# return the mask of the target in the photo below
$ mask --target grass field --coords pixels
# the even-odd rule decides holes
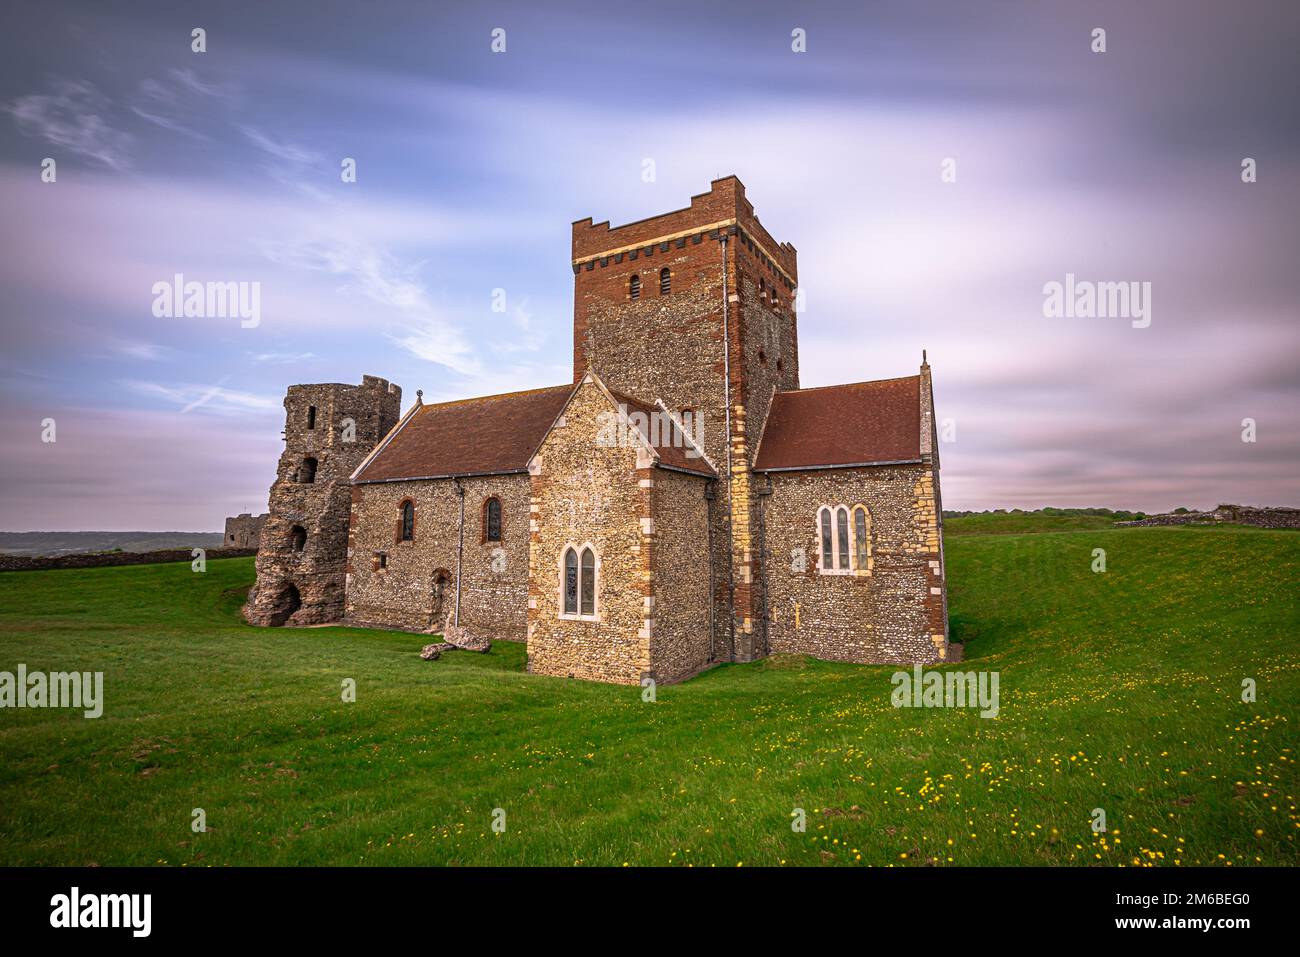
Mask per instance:
[[[1300,534],[1233,528],[1096,529],[1028,534],[963,534],[955,519],[947,547],[953,637],[966,642],[962,668],[1000,673],[1000,714],[984,720],[973,710],[891,708],[891,668],[840,665],[787,657],[719,668],[643,703],[639,689],[528,676],[523,646],[499,642],[486,657],[457,651],[432,664],[417,657],[421,636],[337,628],[260,630],[242,625],[237,610],[253,576],[251,559],[212,561],[203,575],[184,564],[0,574],[0,669],[104,671],[106,706],[97,721],[69,711],[0,710],[0,864],[158,864],[969,865],[1297,864],[1300,671],[1296,657]],[[1107,572],[1092,573],[1092,549],[1105,548]],[[1244,678],[1257,681],[1258,701],[1241,701]],[[209,830],[191,832],[194,808],[204,809]],[[794,809],[806,809],[807,832],[791,829]],[[356,680],[356,702],[341,701],[341,683]],[[1106,833],[1090,829],[1095,807],[1106,813]],[[497,807],[505,811],[505,833],[491,828]]]

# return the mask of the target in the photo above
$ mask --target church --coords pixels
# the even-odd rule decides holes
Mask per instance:
[[[802,389],[799,376],[796,249],[773,238],[758,219],[740,181],[733,176],[717,180],[685,208],[615,227],[586,218],[572,225],[574,302],[572,382],[482,398],[401,407],[401,388],[369,375],[360,384],[291,385],[286,396],[285,446],[271,493],[245,616],[252,625],[344,624],[437,633],[449,622],[480,638],[526,642],[530,673],[626,684],[682,681],[714,665],[788,653],[856,663],[937,664],[949,656],[938,451],[930,368],[923,358],[917,375]]]

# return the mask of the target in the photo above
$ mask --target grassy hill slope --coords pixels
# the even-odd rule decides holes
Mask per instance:
[[[526,675],[523,646],[499,642],[487,656],[455,652],[432,664],[418,659],[421,636],[338,628],[259,630],[242,625],[237,611],[252,576],[252,559],[211,561],[202,576],[185,564],[0,575],[0,668],[105,671],[105,717],[50,710],[0,710],[0,864],[588,864],[623,865],[1296,864],[1296,773],[1300,688],[1293,638],[1300,623],[1300,535],[1223,527],[1115,529],[1024,535],[954,535],[947,545],[953,637],[966,642],[965,670],[997,670],[1002,700],[996,720],[965,709],[893,709],[889,667],[860,667],[785,657],[719,668],[643,703],[640,690]],[[190,831],[194,808],[205,809],[209,832]],[[1257,682],[1258,702],[1240,701],[1244,678]],[[341,682],[356,680],[356,703],[341,701]],[[1106,834],[1089,827],[1096,807],[1107,814]],[[1106,573],[1090,571],[1097,547],[1106,549]],[[806,832],[791,830],[796,808],[807,813]],[[505,811],[505,834],[490,827],[497,807]]]

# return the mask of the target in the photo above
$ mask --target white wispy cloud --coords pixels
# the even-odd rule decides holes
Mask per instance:
[[[134,105],[130,112],[166,130],[178,133],[199,141],[206,141],[211,139],[203,134],[191,129],[177,121],[161,115],[144,110]]]
[[[279,410],[283,401],[278,397],[266,396],[225,388],[222,384],[210,385],[184,384],[173,385],[137,380],[127,380],[122,385],[138,395],[162,399],[174,405],[180,406],[179,413],[186,414],[204,407],[217,414],[228,413],[269,412]]]
[[[54,146],[65,149],[119,171],[132,167],[131,151],[134,138],[127,132],[114,128],[107,117],[112,109],[111,102],[86,80],[54,79],[50,92],[23,96],[4,106],[4,111],[13,116],[20,131],[25,135],[42,139]]]
[[[340,291],[362,297],[386,309],[394,327],[385,334],[391,341],[424,360],[440,364],[466,376],[479,373],[480,365],[465,335],[433,302],[429,291],[419,275],[419,263],[405,263],[383,249],[355,239],[316,236],[298,241],[262,244],[263,251],[272,262],[336,276],[344,282]]]
[[[232,83],[202,79],[194,70],[187,68],[174,68],[167,71],[168,75],[181,89],[198,96],[230,101],[235,99],[238,95],[238,88]]]
[[[316,358],[315,354],[311,352],[265,352],[261,353],[250,353],[248,357],[252,362],[260,364],[287,364],[305,361]]]
[[[132,358],[151,361],[162,359],[170,354],[171,350],[163,346],[146,342],[132,342],[119,345],[116,351]]]

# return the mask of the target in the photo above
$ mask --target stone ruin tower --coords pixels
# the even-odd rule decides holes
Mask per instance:
[[[287,389],[284,448],[270,493],[269,514],[262,531],[256,562],[256,582],[243,609],[250,624],[265,626],[318,624],[342,619],[344,610],[351,492],[350,475],[398,422],[401,410],[401,388],[379,377],[364,376],[360,386],[335,383],[295,385]]]

